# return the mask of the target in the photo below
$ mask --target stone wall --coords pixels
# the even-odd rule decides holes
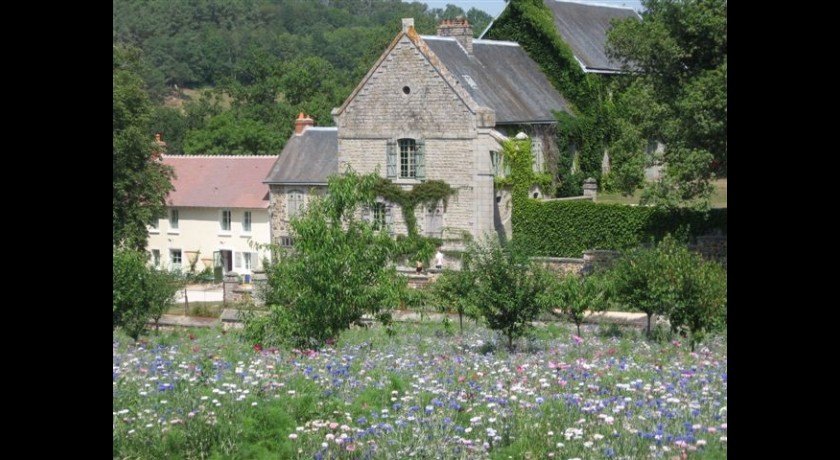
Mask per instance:
[[[229,272],[224,276],[223,285],[223,297],[225,306],[229,307],[239,304],[248,304],[252,303],[258,306],[264,305],[264,298],[262,292],[267,286],[267,278],[264,271],[253,271],[252,284],[239,284],[239,276],[237,272]]]

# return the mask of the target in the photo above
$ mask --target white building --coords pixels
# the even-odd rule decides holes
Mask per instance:
[[[223,274],[231,270],[244,275],[262,267],[264,258],[269,258],[269,251],[259,247],[270,242],[268,210],[268,187],[262,181],[278,156],[189,156],[163,155],[163,163],[173,167],[176,176],[173,183],[175,189],[167,198],[167,218],[160,219],[157,225],[149,228],[148,250],[151,254],[151,263],[158,267],[188,271],[193,263],[199,273],[207,267],[220,267]]]

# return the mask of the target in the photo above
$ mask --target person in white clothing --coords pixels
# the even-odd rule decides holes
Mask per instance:
[[[444,256],[439,247],[435,256],[435,265],[437,269],[442,269],[444,261]]]

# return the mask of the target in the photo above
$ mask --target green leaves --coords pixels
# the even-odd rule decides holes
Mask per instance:
[[[314,347],[338,335],[367,314],[385,321],[389,319],[388,310],[399,303],[406,285],[405,279],[397,274],[395,268],[389,264],[394,255],[395,243],[386,232],[375,230],[371,223],[356,218],[359,207],[372,204],[375,198],[374,189],[378,176],[374,174],[360,175],[348,169],[343,175],[330,177],[326,196],[310,198],[308,207],[300,217],[292,219],[291,226],[295,245],[292,250],[279,253],[267,270],[268,282],[266,301],[271,307],[268,319],[249,321],[246,328],[253,339],[260,339],[265,343],[283,343],[294,346]]]

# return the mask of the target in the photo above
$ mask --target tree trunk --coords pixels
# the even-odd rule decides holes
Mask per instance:
[[[459,310],[459,320],[460,334],[463,335],[463,315]]]
[[[650,337],[651,333],[651,327],[652,313],[648,313],[647,316],[647,336]]]
[[[581,324],[576,322],[577,332],[577,334],[580,338],[581,336],[580,325]]]

